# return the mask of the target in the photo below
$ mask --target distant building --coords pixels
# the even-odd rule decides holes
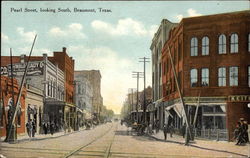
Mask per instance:
[[[184,18],[177,27],[173,28],[169,34],[169,38],[162,51],[162,70],[163,96],[164,106],[173,116],[173,122],[176,128],[180,128],[184,122],[183,115],[183,110],[180,104],[179,93],[178,93],[168,52],[170,48],[173,61],[179,82],[181,92],[182,92],[189,116],[190,123],[193,123],[196,114],[196,107],[200,101],[195,127],[202,129],[210,129],[212,130],[219,129],[228,131],[228,138],[230,141],[233,137],[233,132],[237,122],[242,116],[250,123],[250,108],[246,107],[250,100],[250,15],[250,11],[236,12],[188,18]]]
[[[93,93],[92,85],[91,84],[84,74],[78,74],[80,73],[76,74],[75,73],[74,79],[75,77],[75,104],[77,108],[78,114],[78,122],[79,126],[82,126],[84,121],[84,119],[91,119],[92,111]]]
[[[98,115],[100,115],[100,112],[103,105],[103,99],[101,95],[101,74],[99,70],[83,70],[81,71],[75,71],[75,75],[82,75],[89,80],[93,90],[93,97],[92,106],[93,104],[92,110],[93,114]]]
[[[152,89],[153,95],[152,93],[154,105],[156,106],[157,110],[157,112],[155,116],[154,115],[155,118],[160,120],[160,124],[162,128],[163,125],[163,122],[161,121],[163,117],[163,108],[161,103],[162,93],[162,69],[161,71],[162,65],[161,59],[162,55],[162,49],[169,36],[169,32],[173,27],[177,25],[177,24],[171,22],[166,19],[164,19],[161,21],[161,25],[159,27],[152,40],[152,43],[150,47],[151,51],[152,61]],[[150,118],[153,119],[154,119],[154,118]]]

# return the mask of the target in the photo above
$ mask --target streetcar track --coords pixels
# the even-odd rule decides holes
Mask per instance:
[[[89,146],[93,143],[97,141],[98,140],[103,137],[110,132],[113,127],[113,123],[112,126],[105,132],[101,135],[95,138],[95,139],[88,143],[84,145],[79,147],[74,150],[63,156],[63,158],[67,158],[73,155],[78,155],[78,152],[81,152],[81,150]]]

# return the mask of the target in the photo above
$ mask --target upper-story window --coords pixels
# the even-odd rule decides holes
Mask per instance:
[[[248,85],[250,88],[250,66],[248,66]]]
[[[238,86],[238,67],[230,67],[229,70],[229,76],[230,78],[229,77],[230,85],[231,86]]]
[[[206,36],[202,38],[202,55],[209,55],[209,38]]]
[[[198,85],[197,86],[198,78],[197,69],[191,69],[190,74],[191,87],[197,87]]]
[[[248,35],[248,52],[250,52],[250,32]]]
[[[202,82],[202,86],[208,86],[209,84],[209,69],[207,68],[202,68],[202,74],[201,72],[202,77],[201,75]]]
[[[191,40],[191,56],[197,56],[198,54],[198,41],[196,37],[193,37]]]
[[[219,54],[226,54],[226,36],[223,34],[222,33],[219,37],[219,45],[218,46]]]
[[[233,53],[238,53],[238,35],[235,33],[231,35],[230,40],[230,52]]]
[[[218,69],[218,86],[226,86],[226,68],[224,67],[222,67]]]

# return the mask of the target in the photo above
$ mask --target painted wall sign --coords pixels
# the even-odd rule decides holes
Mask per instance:
[[[250,102],[250,95],[235,95],[231,96],[228,96],[228,101],[231,102]]]
[[[29,67],[27,72],[27,76],[34,76],[43,75],[43,69],[44,65],[43,61],[34,61],[29,63]],[[24,72],[26,64],[27,63],[15,63],[17,64],[13,64],[13,75],[14,77],[18,76],[22,76]],[[1,75],[11,76],[11,65],[9,64],[10,65],[1,67]]]

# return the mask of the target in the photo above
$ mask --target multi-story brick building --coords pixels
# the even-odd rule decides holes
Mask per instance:
[[[13,106],[12,94],[14,94],[14,97],[15,103],[18,96],[19,85],[16,79],[13,79],[14,82],[13,83],[14,93],[12,90],[12,82],[11,78],[5,76],[1,76],[1,92],[0,97],[1,95],[0,108],[0,136],[6,136],[7,131],[6,130],[6,124],[8,124],[10,117],[11,113],[10,110]],[[16,123],[17,127],[17,134],[24,134],[26,126],[25,125],[25,118],[26,112],[25,108],[26,88],[24,87],[22,92],[19,104],[17,107]]]
[[[62,52],[54,52],[53,56],[49,57],[45,54],[42,56],[31,56],[30,61],[29,67],[26,79],[27,83],[44,91],[44,103],[45,107],[43,111],[44,112],[43,121],[48,122],[53,121],[60,129],[64,123],[69,127],[74,128],[75,126],[75,120],[76,116],[75,111],[75,105],[73,104],[74,82],[73,84],[74,76],[74,60],[67,55],[66,49],[64,46]],[[25,65],[26,60],[27,61],[28,57],[24,55],[19,56],[13,56],[14,70],[14,74],[16,78],[20,81],[24,71]],[[10,64],[10,56],[1,56],[1,74],[8,75],[8,67],[6,66]],[[34,107],[33,105],[29,107]]]
[[[168,110],[173,113],[175,127],[180,127],[182,120],[182,115],[179,96],[174,79],[173,71],[168,53],[170,48],[175,68],[178,78],[181,91],[188,111],[190,122],[193,123],[196,106],[200,104],[197,117],[196,127],[200,127],[203,129],[226,129],[228,132],[229,140],[231,140],[237,121],[242,117],[250,123],[250,108],[246,107],[250,100],[250,11],[236,12],[212,15],[188,18],[184,18],[177,27],[171,30],[168,41],[166,42],[162,51],[163,89],[163,99]]]
[[[68,125],[68,127],[71,127],[75,129],[76,121],[76,109],[73,98],[74,94],[74,65],[75,63],[72,57],[69,57],[66,51],[66,47],[62,47],[62,52],[54,52],[52,57],[49,57],[49,60],[56,65],[58,65],[59,69],[61,69],[64,73],[64,77],[65,83],[64,88],[65,86],[65,98],[64,115],[64,119]]]
[[[153,118],[151,116],[151,120],[157,119],[160,120],[160,126],[163,127],[163,121],[162,123],[163,113],[163,107],[161,103],[162,93],[162,69],[161,71],[162,65],[161,59],[162,57],[162,51],[161,51],[163,47],[165,42],[167,41],[169,36],[169,32],[173,27],[177,25],[178,24],[172,23],[166,19],[164,19],[161,21],[161,25],[159,27],[152,40],[152,43],[150,47],[151,51],[152,63],[152,91],[153,101],[156,108],[157,113],[156,114]]]
[[[37,124],[37,131],[40,132],[39,127],[44,123],[54,122],[60,129],[63,125],[63,118],[64,120],[63,114],[65,102],[64,93],[65,93],[64,82],[64,72],[58,68],[58,66],[49,61],[47,54],[43,54],[43,56],[36,56],[31,57],[31,59],[25,80],[25,84],[27,88],[26,107],[27,116],[26,121],[30,119]],[[27,58],[24,54],[20,56],[13,56],[13,75],[17,80],[20,85],[20,83],[24,72],[26,61],[27,63]],[[10,72],[7,71],[10,70],[10,63],[9,65],[10,57],[8,56],[1,56],[2,66],[2,70],[0,74],[10,76]],[[42,104],[41,99],[40,95],[42,95]]]

